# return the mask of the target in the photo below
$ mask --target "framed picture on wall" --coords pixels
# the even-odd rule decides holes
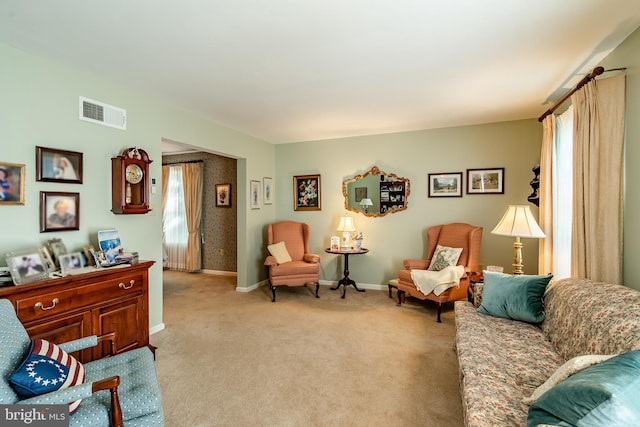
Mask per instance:
[[[356,187],[355,190],[355,201],[358,202],[358,203],[367,198],[367,187]]]
[[[79,152],[65,150],[61,150],[36,146],[36,180],[48,182],[82,183],[83,161],[83,154]]]
[[[216,197],[215,206],[218,207],[222,207],[231,208],[231,186],[230,182],[225,184],[215,184]]]
[[[25,164],[19,164],[0,162],[0,205],[25,205]]]
[[[462,172],[451,173],[432,173],[428,174],[428,182],[429,184],[428,197],[462,197]]]
[[[504,194],[504,168],[488,168],[486,169],[467,169],[467,194]]]
[[[265,205],[269,205],[273,203],[274,191],[273,192],[272,178],[268,177],[264,177],[263,179],[264,195],[264,200],[263,200]]]
[[[294,211],[306,211],[321,210],[321,177],[318,173],[317,175],[307,175],[293,176],[294,196]]]
[[[260,181],[254,180],[250,180],[250,205],[251,209],[260,209],[261,201],[261,194]]]
[[[79,193],[53,192],[40,192],[40,232],[79,230]]]

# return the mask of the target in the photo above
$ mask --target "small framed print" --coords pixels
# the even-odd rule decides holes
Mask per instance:
[[[86,260],[86,264],[89,266],[96,266],[95,257],[94,258],[95,250],[93,246],[94,245],[87,245],[83,246],[83,253]]]
[[[359,203],[362,199],[366,199],[367,198],[368,188],[366,187],[356,187],[355,190],[355,201]]]
[[[452,172],[448,173],[432,173],[428,174],[428,182],[429,184],[428,197],[462,197],[462,172]]]
[[[293,176],[294,196],[294,211],[308,211],[321,210],[321,177],[318,173],[317,175],[307,175]]]
[[[215,184],[216,197],[216,201],[215,206],[218,207],[222,207],[231,208],[231,186],[230,182],[225,184]]]
[[[66,275],[73,271],[81,268],[84,266],[82,260],[82,255],[80,252],[68,253],[70,254],[61,255],[60,260],[60,267],[62,275]]]
[[[260,181],[254,180],[250,180],[250,205],[251,209],[260,209],[261,203],[261,194]]]
[[[0,162],[0,206],[5,205],[25,205],[25,164],[19,164]]]
[[[17,285],[48,279],[48,271],[46,263],[39,248],[35,248],[24,251],[6,253],[6,262],[14,282]]]
[[[66,254],[67,252],[66,246],[62,240],[58,238],[48,240],[47,245],[48,250],[56,267],[56,269],[59,268],[60,264],[59,262],[60,256]]]
[[[79,152],[55,149],[36,146],[36,181],[54,182],[75,183],[82,184],[83,154]]]
[[[79,193],[53,192],[40,192],[40,232],[79,230]]]
[[[488,168],[486,169],[467,169],[467,194],[504,194],[504,168]]]
[[[273,200],[274,194],[273,189],[272,178],[268,177],[264,177],[263,180],[264,197],[263,201],[265,205],[268,205],[273,204]]]
[[[46,246],[40,246],[39,249],[41,253],[42,257],[49,272],[53,272],[57,270],[56,264],[54,262]]]

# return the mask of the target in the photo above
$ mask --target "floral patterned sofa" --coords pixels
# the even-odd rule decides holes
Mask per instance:
[[[570,278],[551,282],[547,288],[544,298],[545,321],[538,325],[482,314],[477,311],[478,302],[456,301],[455,306],[456,332],[456,347],[459,363],[461,396],[466,426],[526,426],[529,407],[523,400],[528,397],[568,360],[577,356],[591,354],[606,355],[623,353],[640,348],[640,292],[626,287],[581,279]]]

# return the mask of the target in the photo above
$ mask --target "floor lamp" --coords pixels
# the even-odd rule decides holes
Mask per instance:
[[[522,249],[521,237],[528,238],[544,238],[545,234],[540,228],[532,214],[528,205],[510,205],[500,221],[491,232],[492,234],[515,237],[514,248],[514,252],[513,275],[520,275],[524,274],[523,270]]]

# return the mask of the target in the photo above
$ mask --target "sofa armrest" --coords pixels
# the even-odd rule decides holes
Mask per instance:
[[[278,265],[277,261],[276,261],[275,257],[274,257],[270,255],[265,259],[264,264],[266,266],[274,266]]]
[[[312,263],[319,263],[320,259],[320,256],[316,254],[306,253],[305,255],[304,253],[303,259],[305,262]]]
[[[421,270],[425,270],[428,268],[429,264],[427,260],[417,260],[407,259],[403,261],[404,268],[407,270],[414,270],[412,269]]]

